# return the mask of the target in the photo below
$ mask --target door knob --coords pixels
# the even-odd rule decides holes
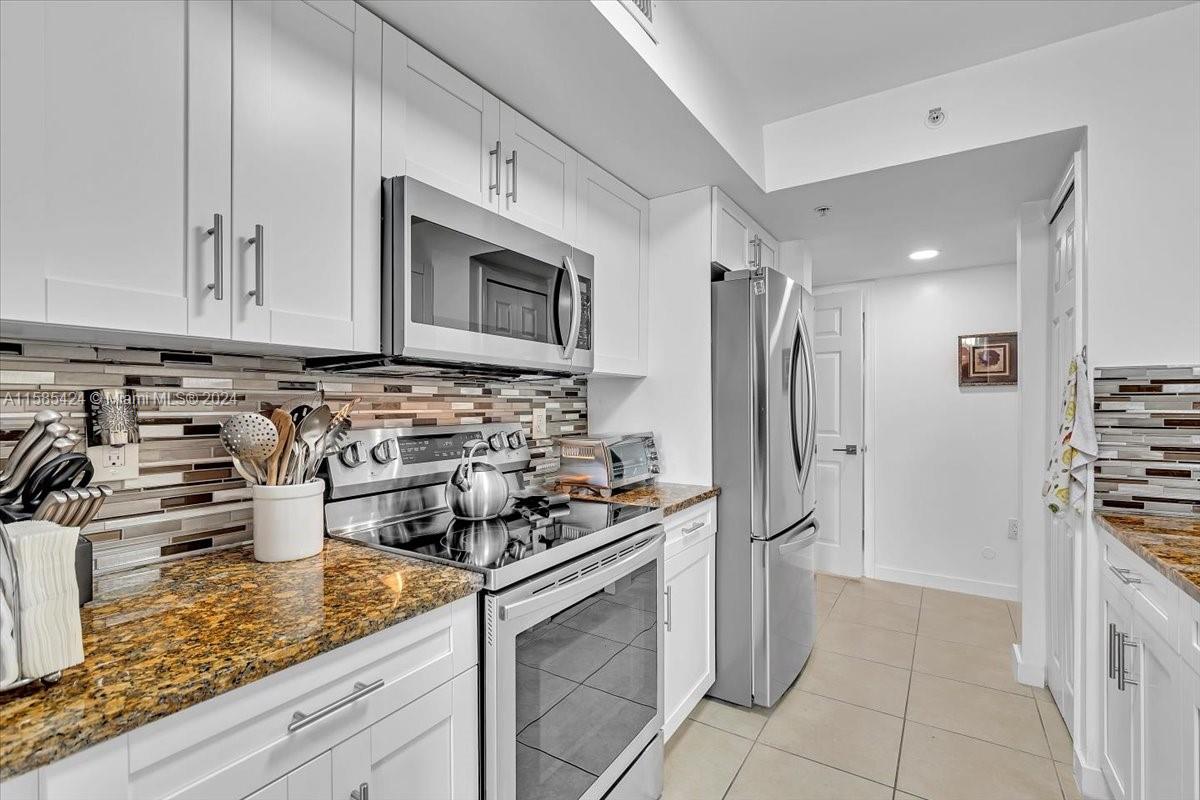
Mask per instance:
[[[846,446],[839,448],[831,448],[836,452],[843,452],[849,455],[856,455],[858,452],[858,445],[854,444],[850,444]]]

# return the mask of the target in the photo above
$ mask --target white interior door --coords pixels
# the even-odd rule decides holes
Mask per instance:
[[[1076,597],[1079,585],[1081,551],[1080,542],[1081,521],[1074,510],[1058,515],[1047,514],[1049,597],[1047,680],[1051,692],[1069,728],[1073,728],[1075,695],[1076,653]],[[1060,417],[1060,406],[1069,363],[1077,349],[1077,243],[1075,194],[1068,189],[1068,195],[1051,223],[1051,249],[1048,312],[1049,428],[1056,432]]]
[[[816,489],[816,511],[820,526],[815,556],[817,570],[852,576],[861,576],[863,572],[863,357],[863,319],[864,297],[860,288],[815,295],[815,313],[810,321],[815,359],[815,389],[817,401],[817,452],[813,470]]]

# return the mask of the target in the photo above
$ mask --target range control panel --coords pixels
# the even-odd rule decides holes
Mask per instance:
[[[375,428],[350,431],[337,452],[327,456],[325,468],[329,482],[329,498],[334,499],[443,482],[460,462],[465,450],[481,440],[487,445],[476,450],[476,458],[485,459],[503,472],[516,472],[528,468],[530,456],[527,438],[520,423],[494,423],[482,425],[409,428]]]

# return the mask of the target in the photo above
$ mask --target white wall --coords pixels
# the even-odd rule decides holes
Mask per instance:
[[[592,432],[653,430],[658,436],[664,481],[708,485],[712,483],[712,439],[710,254],[711,188],[704,187],[650,200],[650,267],[649,376],[639,379],[591,376],[588,387],[589,427]]]
[[[873,371],[874,392],[866,404],[873,440],[867,443],[874,490],[865,500],[873,513],[874,573],[878,578],[1016,599],[1020,563],[1020,543],[1007,538],[1007,519],[1017,516],[1017,393],[1015,387],[960,388],[957,383],[957,336],[964,334],[1015,330],[1017,326],[1017,286],[1015,265],[999,265],[877,280],[869,284],[867,369]],[[987,546],[996,551],[993,560],[982,555]]]
[[[1200,362],[1200,240],[1195,231],[1200,214],[1200,5],[1193,5],[777,122],[764,128],[767,190],[800,185],[1080,126],[1087,126],[1087,244],[1089,349],[1093,365]],[[944,127],[932,131],[923,124],[927,109],[941,105],[949,115]]]

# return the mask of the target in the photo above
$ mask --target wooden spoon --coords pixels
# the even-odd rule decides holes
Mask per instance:
[[[291,453],[295,432],[295,426],[289,414],[281,408],[276,408],[271,415],[271,421],[275,426],[278,433],[278,441],[275,448],[267,459],[268,469],[268,485],[280,485],[287,474],[287,464]]]

